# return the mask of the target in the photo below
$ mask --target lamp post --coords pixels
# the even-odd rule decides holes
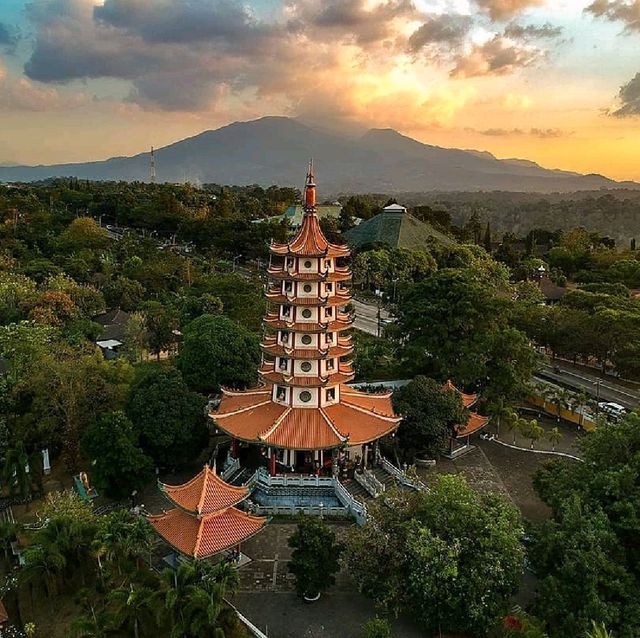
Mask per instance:
[[[381,335],[381,305],[383,293],[382,289],[376,289],[375,292],[378,301],[377,308],[377,336],[380,337]]]

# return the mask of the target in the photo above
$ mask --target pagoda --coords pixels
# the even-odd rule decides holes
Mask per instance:
[[[271,243],[266,295],[268,308],[264,321],[265,335],[261,345],[263,356],[259,372],[261,382],[258,387],[243,392],[224,389],[220,404],[210,415],[219,428],[231,436],[234,456],[241,442],[259,447],[268,460],[269,472],[274,475],[279,462],[283,467],[318,473],[335,462],[338,449],[366,460],[371,449],[370,444],[395,431],[401,418],[392,411],[391,393],[369,394],[347,386],[355,374],[349,357],[353,352],[353,341],[346,333],[352,326],[353,319],[345,309],[351,298],[347,284],[351,279],[351,272],[345,261],[351,256],[348,247],[330,243],[322,232],[316,210],[316,187],[312,164],[310,163],[304,191],[304,215],[300,229],[288,244]]]
[[[249,495],[249,488],[229,485],[216,474],[215,470],[205,465],[202,471],[186,483],[176,486],[159,483],[160,488],[166,496],[176,507],[157,515],[149,515],[147,519],[161,537],[176,550],[182,554],[197,559],[207,559],[226,550],[239,549],[239,544],[260,531],[267,522],[266,518],[251,515],[235,507]]]
[[[469,410],[468,417],[466,423],[454,426],[452,434],[449,440],[449,449],[447,455],[451,457],[470,447],[469,442],[470,436],[482,430],[489,423],[489,418],[470,410],[476,403],[478,399],[478,394],[466,394],[460,390],[449,380],[443,385],[443,390],[453,390],[459,395],[464,407]],[[456,447],[456,441],[462,439],[466,439],[466,443],[463,447],[459,446]]]

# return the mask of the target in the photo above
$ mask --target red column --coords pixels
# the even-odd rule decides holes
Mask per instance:
[[[238,443],[236,439],[232,439],[232,441],[231,454],[233,458],[238,458]]]
[[[269,464],[269,472],[270,476],[275,476],[276,474],[276,455],[275,451],[272,451]]]

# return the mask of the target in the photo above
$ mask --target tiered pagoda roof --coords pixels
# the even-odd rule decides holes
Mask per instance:
[[[341,387],[339,403],[315,409],[292,407],[275,403],[271,400],[272,386],[266,383],[264,387],[248,392],[236,392],[224,390],[222,405],[214,416],[220,427],[242,441],[270,446],[301,450],[312,450],[333,448],[345,445],[360,445],[382,437],[396,430],[400,418],[394,414],[391,402],[391,393],[379,394],[367,394],[346,386]]]
[[[460,438],[468,436],[483,429],[489,423],[489,418],[476,413],[470,410],[466,424],[455,425],[454,430],[454,438]],[[453,390],[459,395],[465,408],[470,408],[478,401],[478,394],[467,394],[458,389],[449,379],[443,386],[443,390]]]
[[[344,283],[351,279],[350,269],[341,260],[350,256],[348,247],[330,243],[322,232],[316,212],[315,178],[310,164],[304,195],[305,214],[299,231],[291,241],[285,244],[272,243],[270,264],[267,271],[270,281],[266,294],[269,308],[264,319],[266,333],[261,345],[265,357],[259,369],[261,387],[243,392],[224,390],[219,407],[210,415],[219,427],[235,439],[274,448],[294,450],[320,450],[371,442],[395,430],[401,418],[393,413],[389,394],[370,395],[345,386],[355,375],[349,356],[354,352],[351,338],[343,334],[352,327],[353,317],[344,310],[352,298]]]
[[[163,539],[182,554],[199,559],[204,559],[236,546],[261,530],[266,523],[266,518],[253,516],[233,507],[248,497],[249,491],[247,487],[238,487],[230,485],[217,476],[216,471],[205,465],[202,471],[187,483],[175,486],[160,483],[160,488],[176,507],[158,515],[151,515],[147,517],[150,523]]]

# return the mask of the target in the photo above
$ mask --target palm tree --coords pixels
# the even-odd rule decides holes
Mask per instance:
[[[44,578],[47,595],[50,598],[57,593],[57,586],[58,580],[64,569],[67,563],[65,557],[56,543],[48,543],[44,545],[34,545],[26,548],[24,554],[25,564],[20,573],[20,579],[26,583],[41,583]]]
[[[17,495],[22,499],[26,501],[30,500],[31,496],[31,479],[29,469],[29,458],[22,442],[17,442],[14,447],[7,450],[4,465],[4,483],[9,486],[10,495]]]
[[[109,600],[116,603],[116,609],[114,614],[113,623],[114,628],[126,631],[128,635],[132,635],[136,638],[140,636],[141,627],[147,627],[156,626],[155,601],[154,591],[148,587],[142,587],[134,588],[132,584],[129,589],[123,588],[114,590],[109,596]]]
[[[112,629],[114,618],[113,614],[106,608],[95,610],[92,608],[89,613],[78,617],[71,625],[71,631],[74,638],[107,638],[112,635]]]
[[[587,632],[585,638],[614,638],[614,635],[608,631],[604,623],[596,623],[595,620],[592,624],[592,629]]]
[[[555,393],[554,402],[556,406],[557,410],[557,421],[560,422],[561,418],[561,413],[562,409],[567,409],[569,405],[571,397],[571,393],[565,388],[558,388]]]
[[[9,553],[11,549],[11,543],[16,539],[16,532],[18,528],[17,524],[7,521],[2,521],[0,524],[0,542],[3,547],[5,555],[5,559],[9,561]]]
[[[545,433],[544,429],[539,424],[537,420],[532,420],[527,422],[523,432],[524,436],[531,441],[531,449],[533,449],[535,441],[539,440]]]
[[[495,419],[496,425],[496,438],[499,438],[500,426],[504,421],[506,423],[516,418],[516,414],[510,405],[502,398],[500,398],[493,402],[490,408],[490,414]]]
[[[563,435],[556,426],[550,430],[546,432],[546,437],[552,444],[552,451],[556,452],[555,451],[557,444],[563,439]]]

